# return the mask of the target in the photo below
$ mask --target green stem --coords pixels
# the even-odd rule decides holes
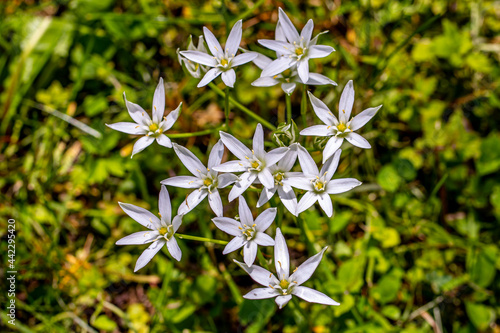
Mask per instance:
[[[220,128],[216,128],[214,129],[210,129],[202,131],[195,132],[189,133],[176,133],[168,134],[166,135],[170,138],[187,138],[195,136],[200,136],[207,135],[211,134],[220,130]]]
[[[288,94],[285,95],[286,99],[287,117],[287,123],[290,124],[292,120],[292,111],[291,96]]]
[[[226,130],[229,131],[230,131],[229,126],[229,116],[230,112],[229,101],[229,95],[230,97],[229,91],[230,87],[226,86],[225,91],[225,122]]]
[[[306,118],[307,102],[307,87],[304,83],[303,85],[302,97],[301,104],[301,112],[302,120],[304,128],[308,127],[307,126]]]
[[[229,243],[226,241],[214,239],[211,239],[203,237],[193,236],[189,235],[181,234],[176,233],[177,237],[181,239],[192,240],[197,241],[214,243],[215,244],[226,245]]]
[[[266,120],[244,106],[240,103],[235,100],[231,97],[229,97],[229,100],[231,104],[232,104],[244,113],[248,115],[254,119],[258,121],[264,126],[271,130],[276,130],[276,127]],[[212,82],[207,85],[219,95],[223,97],[227,96],[226,95],[223,90],[218,87]]]

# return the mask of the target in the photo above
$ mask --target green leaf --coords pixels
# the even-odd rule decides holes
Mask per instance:
[[[399,187],[403,180],[399,175],[396,169],[391,165],[386,165],[381,169],[377,175],[377,181],[382,188],[387,191],[392,192],[396,191]]]
[[[111,331],[115,330],[117,327],[117,323],[105,315],[100,315],[95,321],[93,325],[94,327],[98,329],[107,331]]]
[[[482,304],[478,304],[470,302],[466,302],[465,305],[467,314],[473,325],[479,330],[486,330],[490,324],[494,321],[495,317],[493,310],[489,307]]]

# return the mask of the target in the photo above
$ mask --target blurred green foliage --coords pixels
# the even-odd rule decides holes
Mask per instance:
[[[17,330],[24,332],[202,332],[272,332],[304,332],[297,325],[301,312],[306,314],[306,324],[312,332],[499,332],[500,308],[500,222],[500,38],[500,7],[496,1],[296,1],[164,1],[100,0],[20,1],[0,2],[0,166],[0,229],[2,253],[6,253],[7,218],[16,218],[17,299]],[[142,248],[114,246],[115,240],[141,229],[118,208],[117,201],[133,203],[156,212],[160,180],[176,174],[188,174],[171,150],[154,145],[130,160],[133,138],[106,128],[104,124],[128,119],[122,96],[148,108],[160,75],[166,81],[167,111],[184,101],[185,107],[173,131],[183,133],[219,127],[223,119],[222,98],[211,88],[196,89],[197,81],[183,73],[177,61],[176,48],[185,49],[189,34],[200,36],[204,24],[222,37],[236,19],[244,19],[243,47],[272,55],[256,43],[259,38],[273,38],[278,6],[282,6],[300,29],[312,17],[317,31],[329,30],[320,40],[338,50],[331,56],[314,62],[313,68],[338,82],[340,87],[309,87],[335,111],[340,91],[349,79],[354,79],[356,94],[354,114],[370,106],[385,105],[363,131],[374,149],[361,151],[346,144],[337,176],[356,177],[365,183],[358,190],[334,197],[335,215],[329,220],[319,209],[303,212],[304,233],[287,214],[283,223],[294,267],[326,245],[331,247],[309,284],[342,303],[338,308],[300,302],[301,310],[291,304],[279,312],[272,300],[250,301],[241,298],[255,283],[231,261],[240,254],[222,255],[222,246],[180,240],[184,260],[175,263],[165,251],[137,274],[131,273]],[[240,68],[233,97],[275,125],[283,120],[285,102],[281,88],[263,89],[249,85],[260,73],[254,65]],[[227,240],[211,223],[212,213],[205,202],[185,217],[181,232]],[[206,161],[206,150],[218,140],[216,135],[175,139]],[[251,138],[256,124],[233,106],[232,130],[241,138]],[[169,188],[175,210],[188,192]],[[292,97],[295,118],[299,125],[301,94],[297,91]],[[225,206],[227,216],[236,215],[235,202]],[[307,120],[310,125],[318,121],[309,106]],[[6,309],[2,306],[0,316],[5,330]],[[249,193],[248,200],[255,204],[258,193]],[[271,259],[272,249],[263,249],[265,259]],[[0,302],[4,306],[7,293],[2,291]]]

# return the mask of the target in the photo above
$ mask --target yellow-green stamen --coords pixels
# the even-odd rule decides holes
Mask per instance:
[[[345,124],[341,123],[338,125],[337,124],[337,129],[341,132],[345,131],[347,127],[346,126]]]
[[[285,279],[283,279],[279,284],[282,289],[286,289],[288,288],[290,283]]]

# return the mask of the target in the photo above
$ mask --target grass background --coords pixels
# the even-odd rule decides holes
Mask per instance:
[[[29,332],[274,332],[499,332],[500,302],[499,256],[500,178],[500,65],[500,6],[495,1],[284,1],[175,1],[122,0],[1,1],[0,34],[0,227],[3,273],[7,262],[7,218],[16,218],[17,326],[7,326],[5,283],[0,294],[2,329]],[[349,79],[354,79],[356,98],[353,115],[370,106],[385,105],[362,132],[374,148],[364,151],[345,144],[337,177],[356,177],[365,184],[348,194],[332,196],[336,214],[329,220],[318,207],[301,214],[305,222],[302,229],[285,213],[283,224],[294,267],[329,244],[330,249],[308,284],[342,303],[338,308],[300,302],[300,309],[290,304],[280,312],[272,301],[246,301],[241,298],[255,283],[231,261],[240,254],[222,255],[222,246],[180,240],[184,258],[178,264],[164,251],[136,275],[132,271],[142,247],[120,247],[113,244],[124,235],[141,230],[139,225],[120,211],[117,201],[131,203],[156,211],[161,179],[187,172],[172,151],[154,144],[130,160],[133,137],[105,128],[105,123],[129,120],[121,94],[149,110],[159,76],[166,81],[166,108],[171,111],[183,100],[185,107],[172,132],[186,133],[219,127],[223,121],[223,98],[211,87],[196,89],[197,81],[184,73],[177,60],[176,48],[185,49],[189,34],[199,37],[205,24],[223,41],[234,21],[244,19],[242,47],[272,55],[256,43],[259,38],[273,38],[278,6],[284,8],[299,29],[312,17],[316,32],[329,30],[319,41],[338,50],[328,57],[310,62],[314,69],[339,83],[339,87],[308,87],[336,112],[340,92]],[[255,88],[249,84],[261,74],[255,65],[238,68],[234,98],[275,125],[284,114],[285,102],[281,88]],[[213,215],[205,201],[185,217],[181,232],[227,240],[228,236],[217,230],[210,221]],[[217,134],[174,139],[206,161],[206,151],[217,141]],[[256,123],[233,106],[231,126],[239,138],[250,139]],[[175,210],[186,196],[187,190],[169,188]],[[292,95],[294,115],[300,127],[300,89]],[[236,215],[236,202],[227,204],[227,191],[222,193],[227,217]],[[319,123],[308,104],[307,124]],[[259,193],[248,192],[248,202],[255,204]],[[272,249],[263,248],[264,258],[272,258]]]

